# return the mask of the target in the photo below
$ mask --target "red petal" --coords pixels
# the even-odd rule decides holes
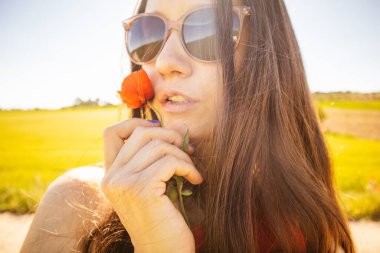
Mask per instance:
[[[122,89],[118,92],[122,100],[129,108],[133,109],[138,108],[146,104],[146,102],[153,98],[154,94],[154,90],[152,86],[149,78],[146,72],[142,68],[138,71],[133,72],[126,77],[125,78],[122,83]]]

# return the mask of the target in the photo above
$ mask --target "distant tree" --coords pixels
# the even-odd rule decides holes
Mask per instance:
[[[74,106],[78,106],[82,105],[84,101],[80,98],[76,98],[74,102]]]
[[[97,98],[93,100],[89,99],[86,101],[87,100],[83,100],[80,98],[76,98],[74,102],[74,106],[72,107],[82,107],[95,106],[99,106],[100,104],[100,100],[101,99]]]

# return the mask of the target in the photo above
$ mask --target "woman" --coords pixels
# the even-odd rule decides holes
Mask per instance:
[[[59,178],[50,186],[41,202],[23,247],[24,252],[48,252],[77,250],[83,252],[195,252],[196,241],[179,210],[178,202],[173,204],[165,194],[166,183],[173,175],[182,176],[195,186],[192,197],[185,201],[191,224],[202,224],[203,232],[202,243],[199,252],[307,252],[355,252],[346,219],[338,204],[333,182],[331,163],[310,96],[299,49],[284,3],[280,0],[219,0],[214,3],[210,0],[171,1],[167,0],[140,1],[138,12],[147,14],[136,16],[125,23],[127,34],[127,48],[133,63],[133,70],[144,69],[152,82],[155,94],[152,103],[161,114],[163,127],[159,124],[140,119],[139,110],[133,112],[134,117],[104,130],[104,170],[92,168],[72,170]],[[189,129],[191,147],[186,154],[181,147],[186,129]],[[84,208],[76,209],[72,203],[78,203]]]

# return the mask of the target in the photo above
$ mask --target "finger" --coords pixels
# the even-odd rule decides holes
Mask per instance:
[[[160,127],[155,128],[139,126],[138,125],[130,137],[126,140],[119,153],[115,159],[115,164],[122,165],[126,163],[140,150],[145,146],[151,141],[155,139],[158,139],[181,148],[184,140],[184,136],[181,136],[178,132],[173,130]],[[190,154],[195,150],[190,146],[188,151]]]
[[[147,168],[140,173],[144,174],[144,178],[150,178],[152,183],[157,181],[162,182],[166,182],[170,180],[174,175],[178,176],[182,176],[188,181],[193,184],[199,184],[203,182],[203,178],[198,170],[194,166],[194,165],[183,160],[177,158],[171,155],[166,155]]]
[[[158,127],[160,123],[153,123],[143,119],[137,118],[131,118],[133,119],[126,120],[119,123],[106,128],[103,132],[103,141],[104,163],[104,167],[106,171],[110,167],[117,156],[120,150],[124,144],[124,140],[128,138],[131,135],[135,128],[139,126],[154,127],[154,126]]]
[[[177,159],[186,161],[188,163],[193,164],[192,160],[187,153],[180,149],[176,146],[163,141],[159,139],[154,139],[137,152],[128,162],[128,168],[130,168],[131,172],[139,172],[145,169],[155,162],[160,159],[166,155],[170,155],[176,157]],[[118,167],[118,165],[115,161],[116,166],[114,167]],[[119,165],[122,166],[122,164]]]

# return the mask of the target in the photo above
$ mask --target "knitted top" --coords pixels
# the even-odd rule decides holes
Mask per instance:
[[[257,236],[259,251],[260,253],[281,252],[281,247],[278,241],[265,222],[260,222],[260,230]],[[194,236],[196,249],[196,253],[198,253],[201,246],[204,242],[205,238],[203,224],[196,224],[191,227],[191,231],[192,231]],[[298,247],[297,252],[303,253],[306,252],[306,244],[303,236],[301,232],[297,227],[293,231],[294,235],[294,239],[296,242]]]

